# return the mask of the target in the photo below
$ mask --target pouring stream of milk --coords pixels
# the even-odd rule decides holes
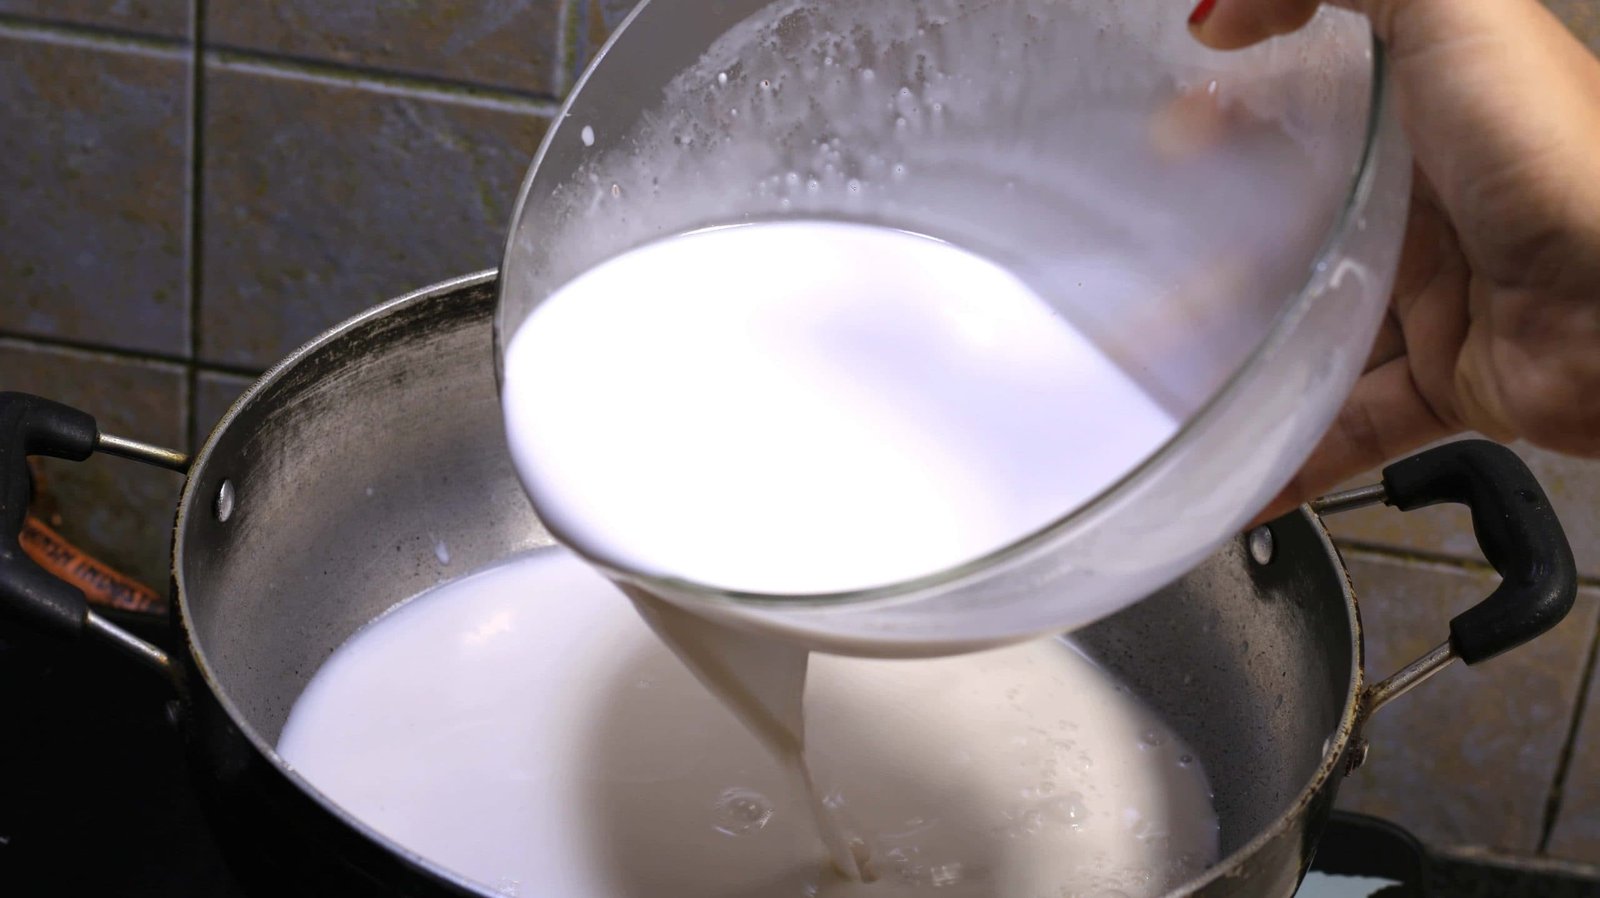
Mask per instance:
[[[711,693],[727,706],[778,761],[806,797],[819,834],[837,870],[848,879],[870,881],[875,877],[869,864],[870,852],[865,840],[853,834],[838,812],[826,806],[815,782],[805,751],[803,700],[809,656],[806,650],[778,641],[735,631],[680,609],[632,586],[620,585],[647,624]]]

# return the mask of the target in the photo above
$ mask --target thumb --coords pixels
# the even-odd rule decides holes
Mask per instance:
[[[1321,0],[1200,0],[1189,17],[1189,27],[1198,40],[1213,49],[1226,50],[1242,48],[1278,35],[1292,33],[1307,24],[1321,6]],[[1367,0],[1340,0],[1335,5],[1364,10]]]

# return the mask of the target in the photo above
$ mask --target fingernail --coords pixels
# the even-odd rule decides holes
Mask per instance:
[[[1201,0],[1193,10],[1188,20],[1188,24],[1191,29],[1196,28],[1203,24],[1212,12],[1217,0]]]

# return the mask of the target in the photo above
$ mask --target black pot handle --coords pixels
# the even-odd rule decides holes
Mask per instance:
[[[171,675],[171,665],[164,652],[95,614],[80,589],[49,574],[22,551],[19,537],[23,528],[32,485],[26,457],[34,454],[82,462],[97,450],[185,471],[188,461],[182,454],[101,433],[93,416],[62,404],[24,393],[0,391],[0,619],[13,620],[31,628],[73,638],[89,630]]]
[[[1568,540],[1545,493],[1524,462],[1507,447],[1485,440],[1465,440],[1445,444],[1393,464],[1382,471],[1387,503],[1404,512],[1447,501],[1463,504],[1470,508],[1474,532],[1481,551],[1503,581],[1486,599],[1451,620],[1451,642],[1456,652],[1468,665],[1486,660],[1543,634],[1564,619],[1573,605],[1577,589],[1576,565]]]
[[[43,631],[76,636],[84,627],[89,607],[82,591],[50,575],[23,552],[19,539],[31,493],[31,480],[26,458],[30,455],[43,455],[80,462],[91,455],[99,432],[94,418],[84,412],[24,393],[0,393],[0,613]]]
[[[1503,580],[1487,598],[1451,620],[1449,641],[1368,691],[1369,712],[1399,696],[1459,657],[1468,664],[1479,663],[1525,643],[1555,627],[1571,610],[1577,591],[1576,567],[1569,543],[1548,498],[1524,462],[1507,447],[1486,440],[1472,439],[1443,444],[1385,467],[1382,483],[1330,495],[1311,503],[1313,511],[1326,515],[1381,502],[1405,511],[1445,502],[1462,503],[1470,508],[1475,536],[1484,555]]]

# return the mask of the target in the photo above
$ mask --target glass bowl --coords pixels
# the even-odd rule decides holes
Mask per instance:
[[[1041,529],[983,556],[917,579],[865,590],[808,596],[742,593],[623,568],[563,539],[611,576],[735,626],[771,632],[822,651],[899,657],[970,651],[1085,625],[1137,601],[1195,566],[1239,530],[1291,477],[1329,424],[1359,374],[1388,301],[1408,205],[1411,162],[1386,89],[1382,51],[1363,17],[1326,7],[1305,29],[1241,52],[1210,52],[1186,33],[1187,7],[1164,0],[645,0],[622,23],[590,64],[550,129],[521,188],[502,267],[496,326],[497,373],[508,341],[539,304],[580,273],[648,242],[709,227],[788,219],[829,219],[887,226],[939,238],[993,260],[1024,280],[1180,422],[1173,436],[1119,480]]]

